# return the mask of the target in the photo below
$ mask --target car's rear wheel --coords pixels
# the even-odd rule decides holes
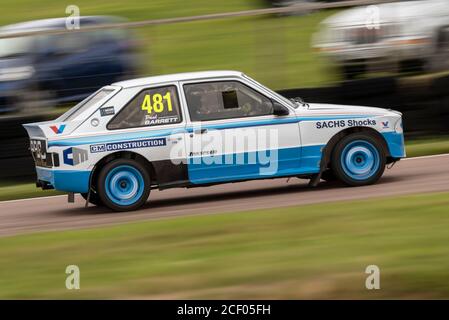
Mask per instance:
[[[128,211],[137,209],[143,205],[148,198],[150,191],[150,177],[148,172],[144,166],[139,162],[131,159],[118,159],[106,164],[101,171],[98,178],[98,191],[101,201],[108,207],[116,211]]]
[[[335,147],[333,152],[331,165],[334,173],[341,181],[350,186],[359,186],[371,184],[377,182],[384,172],[386,161],[385,151],[381,143],[374,137],[365,133],[355,133],[342,138]]]

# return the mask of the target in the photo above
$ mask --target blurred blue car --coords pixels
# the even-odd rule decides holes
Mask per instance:
[[[127,30],[117,29],[104,29],[85,32],[72,32],[61,34],[48,34],[0,39],[0,113],[20,111],[34,112],[62,103],[80,101],[99,88],[112,82],[135,76],[139,67],[139,59],[137,43]],[[66,18],[38,20],[0,27],[0,36],[25,32],[47,30],[64,30],[66,26]],[[80,17],[80,27],[122,22],[120,18],[104,16]]]

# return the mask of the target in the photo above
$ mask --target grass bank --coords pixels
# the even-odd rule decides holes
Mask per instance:
[[[449,193],[441,193],[351,202],[343,202],[217,215],[188,217],[120,225],[95,229],[23,235],[0,239],[0,298],[282,298],[449,298],[449,232]],[[381,290],[365,290],[365,267],[375,264],[381,270]],[[78,265],[81,273],[81,290],[70,291],[65,288],[66,265]]]

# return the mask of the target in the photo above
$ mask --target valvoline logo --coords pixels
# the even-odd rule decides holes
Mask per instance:
[[[55,134],[59,134],[63,133],[64,130],[66,126],[67,125],[63,124],[58,127],[59,126],[50,126],[50,130],[51,128],[52,130]]]

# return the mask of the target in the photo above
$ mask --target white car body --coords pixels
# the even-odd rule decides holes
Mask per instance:
[[[372,6],[356,7],[342,11],[322,21],[321,30],[313,37],[313,46],[321,53],[340,65],[363,64],[370,68],[380,70],[392,70],[399,69],[402,62],[421,60],[426,65],[436,52],[439,32],[449,26],[449,4],[447,0],[420,0],[418,1],[406,1],[389,3]]]
[[[127,153],[140,156],[153,167],[151,188],[186,187],[252,179],[297,176],[311,177],[326,169],[322,158],[331,156],[326,151],[332,139],[346,132],[366,130],[378,136],[384,145],[388,163],[405,157],[401,113],[380,108],[321,104],[302,105],[293,103],[243,74],[235,71],[209,71],[143,78],[121,82],[105,87],[110,93],[66,122],[67,113],[54,121],[43,122],[24,125],[31,139],[31,148],[36,164],[38,185],[44,188],[53,188],[67,192],[86,193],[90,190],[96,170],[101,170],[105,160],[112,155]],[[243,85],[266,97],[280,106],[288,114],[282,115],[271,114],[206,121],[192,121],[183,85],[207,83],[212,82],[225,82],[229,81]],[[167,123],[162,125],[110,130],[107,125],[143,89],[174,85],[177,91],[182,119],[177,123]],[[248,155],[274,148],[277,155],[275,166],[276,170],[265,170],[269,165],[260,163],[259,158],[253,163],[221,163],[212,161],[227,156]],[[276,139],[272,145],[240,143],[257,131],[273,133]]]

